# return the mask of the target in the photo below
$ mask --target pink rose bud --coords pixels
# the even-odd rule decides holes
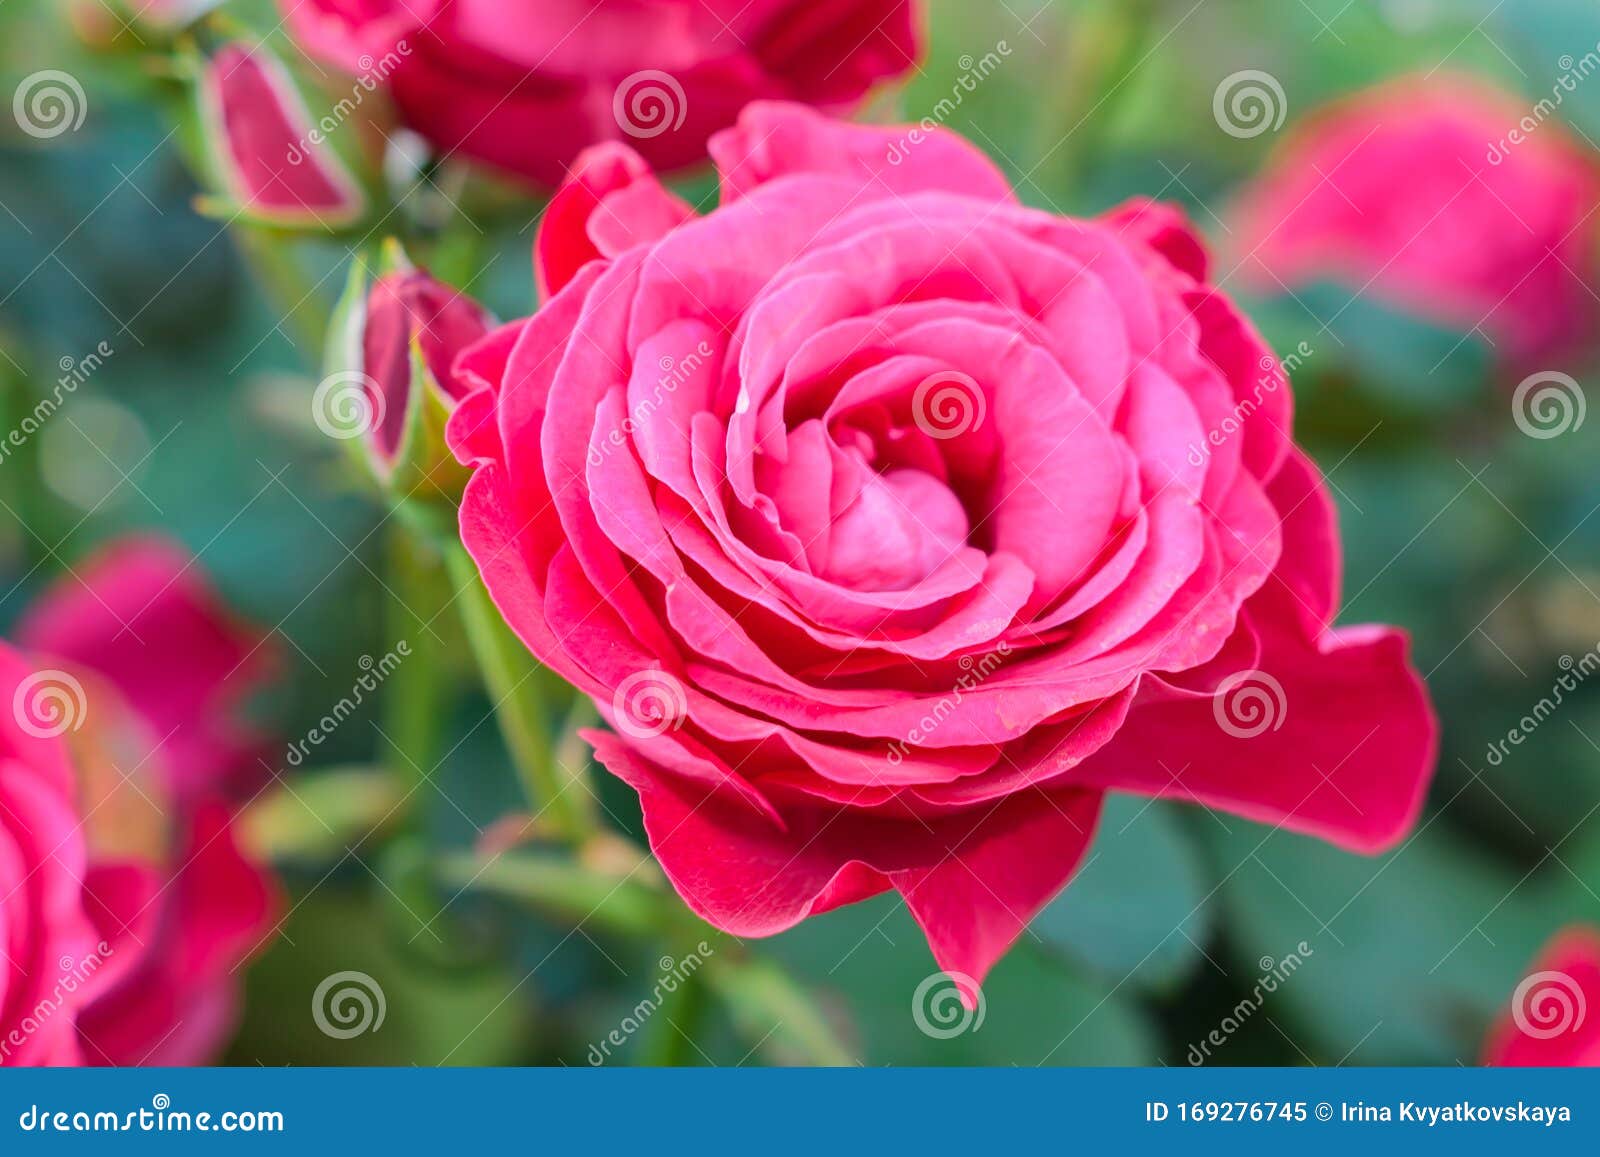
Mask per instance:
[[[491,314],[470,297],[410,264],[397,244],[390,243],[376,280],[368,286],[364,269],[355,270],[335,321],[333,349],[328,375],[320,388],[315,417],[324,430],[357,443],[366,463],[381,482],[401,496],[459,490],[460,470],[445,448],[443,425],[466,391],[452,370],[458,354],[486,336],[495,322]]]
[[[352,226],[366,215],[370,199],[356,175],[363,170],[358,125],[335,123],[332,113],[318,118],[288,68],[265,48],[236,42],[226,46],[202,66],[198,86],[198,110],[207,162],[213,171],[219,198],[213,200],[213,212],[228,217],[239,214],[258,223],[285,228],[330,231]]]

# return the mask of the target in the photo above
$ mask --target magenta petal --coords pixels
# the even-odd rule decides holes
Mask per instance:
[[[736,125],[713,136],[708,146],[722,180],[723,197],[730,201],[748,194],[754,187],[797,173],[849,175],[859,181],[866,198],[914,194],[938,189],[995,202],[1016,201],[1008,181],[980,151],[949,130],[859,125],[837,121],[799,105],[756,101],[746,106]]]
[[[1091,843],[1103,796],[1095,791],[1026,789],[1006,797],[992,808],[943,821],[945,832],[966,830],[933,867],[894,872],[889,875],[923,930],[937,963],[948,972],[964,974],[979,982],[1037,914],[1073,875]]]
[[[547,299],[564,288],[585,263],[658,238],[695,214],[688,205],[662,187],[643,158],[625,144],[605,141],[586,150],[577,157],[567,178],[548,205],[535,241],[535,272],[541,297]]]

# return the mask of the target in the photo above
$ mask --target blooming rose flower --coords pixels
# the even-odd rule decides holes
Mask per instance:
[[[1480,328],[1509,361],[1522,361],[1559,348],[1582,336],[1595,317],[1589,285],[1597,283],[1597,221],[1600,181],[1595,165],[1554,120],[1526,129],[1527,107],[1479,80],[1443,75],[1430,79],[1405,78],[1338,103],[1299,125],[1243,198],[1237,233],[1243,274],[1268,291],[1325,279],[1374,295],[1402,309],[1464,331]]]
[[[1512,997],[1510,1010],[1496,1025],[1486,1042],[1484,1064],[1494,1066],[1532,1066],[1555,1067],[1600,1066],[1600,957],[1600,930],[1575,926],[1560,933],[1545,947]]]
[[[1435,756],[1435,722],[1402,634],[1384,627],[1332,628],[1340,569],[1335,514],[1316,468],[1292,443],[1288,384],[1255,330],[1206,279],[1204,250],[1174,210],[1140,202],[1099,220],[1073,220],[1020,206],[997,169],[958,137],[938,132],[887,161],[903,130],[836,124],[798,105],[756,103],[710,145],[724,183],[721,208],[683,224],[639,166],[614,166],[583,195],[595,214],[551,211],[541,253],[595,251],[598,259],[544,271],[557,293],[534,317],[504,327],[461,357],[457,372],[482,385],[459,406],[448,430],[459,455],[477,464],[461,509],[461,535],[506,620],[539,658],[591,695],[616,734],[591,734],[601,762],[640,793],[651,846],[683,899],[708,921],[739,935],[763,935],[891,887],[903,894],[942,967],[979,978],[1077,868],[1107,790],[1189,799],[1369,852],[1389,846],[1414,822]]]
[[[921,51],[917,0],[485,0],[282,0],[286,22],[302,46],[313,56],[356,74],[386,78],[403,121],[437,145],[547,186],[555,186],[580,150],[601,140],[630,140],[658,167],[675,168],[703,159],[708,135],[732,123],[742,105],[760,98],[792,99],[830,108],[852,107],[874,83],[908,71]]]
[[[17,638],[32,654],[79,690],[80,722],[67,802],[82,818],[71,821],[87,844],[81,903],[120,969],[76,1017],[84,1062],[94,1064],[196,1064],[211,1061],[233,1027],[240,964],[265,940],[277,904],[276,887],[267,871],[247,857],[234,838],[230,794],[258,776],[251,769],[262,738],[235,718],[235,708],[275,667],[259,633],[233,620],[184,550],[160,540],[132,537],[110,545],[37,600],[18,625]]]
[[[103,937],[85,909],[86,846],[75,802],[75,780],[64,735],[82,710],[81,690],[58,671],[36,670],[12,648],[0,643],[0,693],[6,706],[0,713],[0,1065],[75,1065],[79,1058],[75,1018],[87,1002],[104,989],[108,978],[99,972]]]

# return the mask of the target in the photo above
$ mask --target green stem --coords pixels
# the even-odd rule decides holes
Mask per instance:
[[[1091,170],[1114,117],[1119,99],[1125,98],[1150,37],[1154,7],[1153,0],[1090,0],[1076,17],[1058,101],[1059,111],[1049,128],[1061,145],[1059,151],[1051,150],[1051,187],[1078,196],[1083,175]]]
[[[497,895],[524,904],[547,917],[590,925],[613,934],[637,938],[660,937],[673,913],[675,902],[644,882],[584,867],[565,856],[552,853],[517,852],[500,854],[486,861],[474,854],[445,855],[438,863],[439,879],[449,885]]]
[[[382,703],[385,732],[397,751],[393,769],[402,783],[420,785],[435,769],[441,750],[441,729],[449,698],[448,649],[438,633],[444,626],[441,612],[448,606],[451,590],[442,559],[406,525],[396,521],[387,529],[388,581],[393,596],[387,606],[385,639],[391,649],[405,643],[409,653],[388,678]]]
[[[694,1042],[702,1025],[709,1003],[705,982],[698,971],[684,975],[673,992],[667,994],[646,1025],[638,1056],[638,1064],[650,1067],[686,1067],[700,1064],[704,1060]]]
[[[243,255],[265,291],[271,308],[281,311],[281,322],[308,365],[318,367],[322,364],[327,304],[319,300],[295,255],[293,242],[283,236],[249,225],[235,224],[231,230]]]
[[[567,839],[580,843],[597,829],[593,796],[583,779],[585,768],[563,768],[556,755],[550,720],[553,705],[572,693],[537,662],[505,623],[484,586],[472,559],[458,543],[446,547],[446,558],[468,638],[494,705],[496,718],[534,813]]]

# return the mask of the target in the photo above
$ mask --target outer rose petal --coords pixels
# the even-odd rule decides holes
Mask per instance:
[[[803,106],[776,102],[755,102],[746,107],[735,126],[714,135],[707,145],[721,177],[723,201],[731,201],[768,182],[799,173],[847,176],[861,180],[864,199],[944,190],[986,200],[1014,203],[1016,198],[1007,179],[982,152],[957,135],[942,128],[915,131],[922,137],[914,145],[908,141],[912,128],[860,125],[833,120]]]
[[[1180,690],[1156,678],[1147,678],[1125,727],[1072,774],[1072,780],[1103,788],[1182,798],[1317,836],[1355,851],[1376,852],[1394,844],[1408,830],[1420,810],[1437,754],[1437,724],[1425,688],[1408,660],[1409,649],[1404,633],[1379,626],[1326,630],[1326,618],[1336,601],[1333,511],[1314,468],[1297,450],[1268,489],[1285,520],[1283,560],[1265,587],[1245,605],[1243,616],[1262,641],[1258,672],[1250,673],[1244,686],[1269,689],[1271,726],[1247,737],[1235,732],[1256,730],[1257,719],[1229,713],[1230,696]],[[1273,693],[1262,672],[1281,687],[1281,697]]]
[[[132,537],[106,547],[76,571],[76,577],[49,590],[31,606],[18,625],[17,638],[21,646],[104,676],[162,740],[158,754],[181,790],[203,788],[239,764],[254,748],[255,738],[229,717],[230,710],[274,671],[277,656],[260,635],[231,616],[184,548],[154,537]]]
[[[1571,927],[1560,933],[1544,948],[1512,1000],[1512,1009],[1497,1022],[1485,1043],[1484,1064],[1491,1066],[1532,1066],[1555,1067],[1600,1066],[1600,931],[1587,927]],[[1519,1019],[1531,1026],[1533,1033],[1523,1028]]]
[[[548,204],[535,241],[535,275],[542,300],[560,292],[585,263],[664,236],[670,229],[695,215],[690,206],[662,187],[643,158],[623,143],[607,142],[589,148],[578,156],[565,182]]]
[[[679,893],[702,918],[736,935],[763,936],[786,930],[807,917],[869,896],[890,885],[903,894],[941,968],[980,980],[1074,872],[1092,840],[1102,794],[1079,789],[1020,791],[990,806],[931,821],[842,810],[785,813],[786,827],[753,822],[749,809],[699,782],[690,783],[649,763],[613,734],[587,731],[601,763],[640,793],[651,848]]]

